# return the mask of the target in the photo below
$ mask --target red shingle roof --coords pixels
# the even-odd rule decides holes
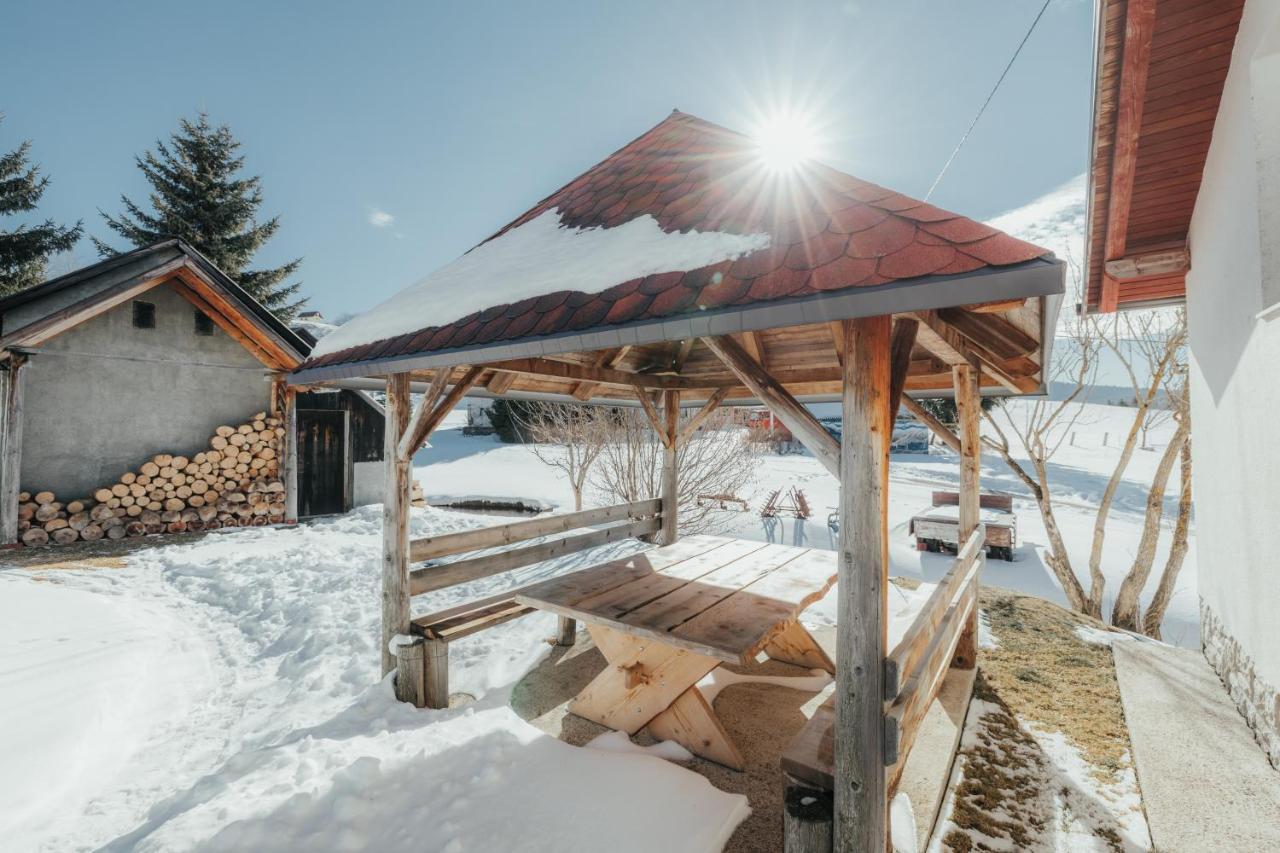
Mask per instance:
[[[595,295],[564,290],[491,308],[440,327],[433,327],[355,346],[309,360],[302,369],[391,356],[398,356],[667,318],[685,313],[773,301],[930,276],[943,276],[1020,263],[1051,254],[1047,250],[1014,238],[985,225],[823,166],[806,165],[784,178],[762,169],[754,144],[745,136],[675,111],[661,123],[533,207],[493,236],[491,240],[553,209],[564,227],[614,227],[648,213],[665,232],[689,230],[771,235],[771,247],[725,262],[688,271],[664,273],[624,282]]]

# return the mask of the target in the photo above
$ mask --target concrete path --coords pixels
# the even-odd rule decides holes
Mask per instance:
[[[1222,851],[1280,851],[1280,773],[1269,764],[1211,667],[1199,652],[1151,643],[1114,642],[1115,665],[1154,848],[1162,853]]]

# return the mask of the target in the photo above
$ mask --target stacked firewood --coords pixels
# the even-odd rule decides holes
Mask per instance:
[[[153,533],[211,530],[234,526],[260,526],[285,520],[284,486],[280,478],[280,455],[284,433],[280,419],[260,412],[239,427],[219,426],[209,441],[209,449],[190,457],[161,453],[121,476],[117,482],[95,490],[92,497],[61,503],[52,492],[19,493],[19,533],[24,545],[66,544],[79,540],[116,539]]]

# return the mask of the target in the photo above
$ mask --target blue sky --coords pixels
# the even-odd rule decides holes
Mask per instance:
[[[25,137],[53,181],[39,214],[67,221],[83,218],[90,234],[109,236],[96,210],[118,213],[121,192],[140,202],[147,192],[132,158],[200,109],[230,126],[243,144],[249,172],[263,176],[266,213],[282,216],[280,235],[258,256],[262,265],[304,255],[300,278],[313,307],[332,317],[365,309],[460,254],[558,187],[656,123],[674,107],[743,131],[764,111],[805,110],[824,131],[826,162],[862,177],[922,198],[1041,5],[1039,0],[851,0],[847,2],[348,3],[9,2],[0,17],[8,33],[0,105],[0,149],[9,150]],[[1030,201],[1083,171],[1088,153],[1092,5],[1084,0],[1054,0],[1003,86],[932,199],[938,205],[983,219]],[[86,239],[72,258],[76,266],[97,258]]]

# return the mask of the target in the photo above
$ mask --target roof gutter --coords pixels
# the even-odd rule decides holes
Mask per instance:
[[[1013,299],[1063,295],[1065,263],[1055,258],[1040,258],[1016,265],[950,276],[931,276],[865,288],[856,288],[764,304],[685,314],[676,317],[512,341],[300,369],[290,375],[288,382],[297,385],[492,362],[641,345],[858,318],[910,312]],[[1048,350],[1050,339],[1042,337],[1042,350]]]

